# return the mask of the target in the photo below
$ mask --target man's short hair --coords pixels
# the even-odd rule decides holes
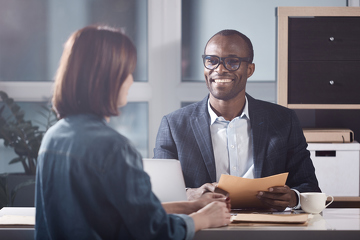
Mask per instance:
[[[249,57],[250,59],[250,63],[252,63],[253,62],[254,54],[253,46],[250,39],[247,36],[240,32],[236,30],[230,29],[226,29],[218,32],[211,37],[206,44],[204,50],[204,55],[207,46],[210,40],[214,37],[218,35],[225,36],[226,36],[236,35],[242,38],[245,42],[248,48],[247,47]]]

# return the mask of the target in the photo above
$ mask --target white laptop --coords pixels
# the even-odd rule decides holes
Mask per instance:
[[[150,177],[153,193],[158,197],[161,202],[180,201],[187,201],[186,191],[185,188],[185,184],[181,167],[179,160],[171,159],[154,159],[144,158],[143,161],[144,170]]]

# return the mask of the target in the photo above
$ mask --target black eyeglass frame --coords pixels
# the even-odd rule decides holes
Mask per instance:
[[[235,71],[239,69],[241,65],[242,62],[250,62],[250,58],[249,57],[245,58],[238,57],[234,56],[226,57],[221,57],[214,55],[202,55],[203,60],[203,64],[206,69],[213,70],[219,67],[220,64],[222,63],[225,68],[230,71]],[[228,58],[235,58],[239,60],[239,66],[235,69],[228,69],[225,63],[225,60]],[[209,68],[205,65],[205,61],[206,57],[215,57],[219,59],[219,63],[213,68]]]

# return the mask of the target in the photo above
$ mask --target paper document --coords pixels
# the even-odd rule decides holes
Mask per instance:
[[[5,215],[0,217],[0,227],[8,227],[12,226],[17,227],[34,227],[35,223],[35,216],[25,216],[9,215]]]
[[[231,221],[232,222],[234,223],[239,222],[243,222],[262,223],[303,223],[307,222],[309,218],[309,214],[288,214],[284,215],[272,214],[262,214],[253,213],[249,214],[237,214],[236,216],[232,216]]]
[[[284,173],[280,174],[267,177],[255,179],[250,179],[244,178],[228,175],[222,174],[217,187],[228,192],[230,197],[232,209],[249,208],[266,208],[256,196],[259,191],[268,191],[268,188],[276,186],[284,186],[288,175],[288,173]]]

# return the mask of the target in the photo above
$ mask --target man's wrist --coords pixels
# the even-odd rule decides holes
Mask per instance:
[[[198,199],[200,196],[201,198],[202,190],[198,188],[186,188],[186,192],[187,198],[189,201]]]

